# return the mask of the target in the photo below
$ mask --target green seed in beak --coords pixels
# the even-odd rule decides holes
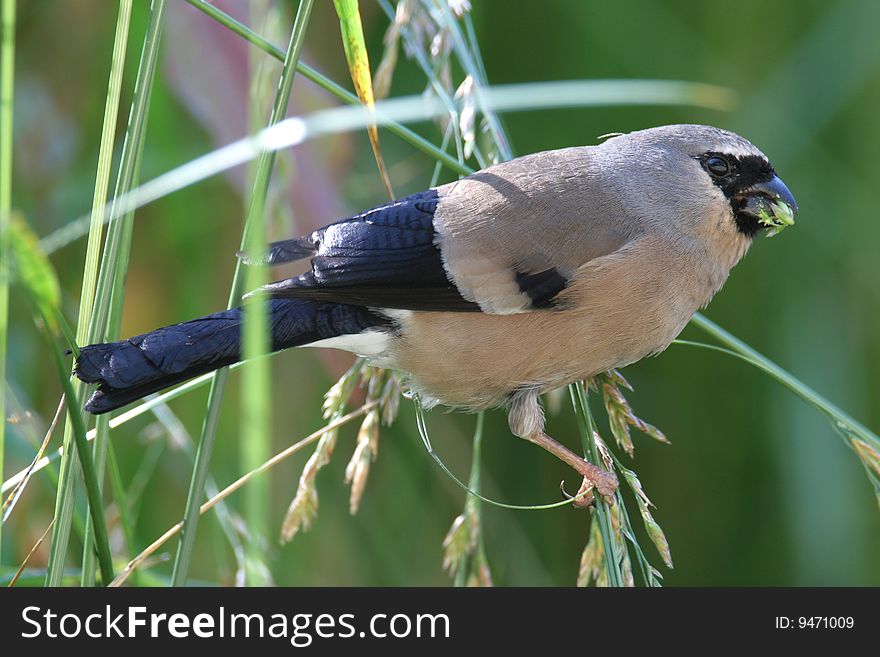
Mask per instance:
[[[766,237],[772,237],[778,234],[787,227],[794,225],[794,213],[791,207],[786,203],[779,200],[769,201],[769,210],[763,203],[758,211],[758,215],[760,223],[767,228]]]

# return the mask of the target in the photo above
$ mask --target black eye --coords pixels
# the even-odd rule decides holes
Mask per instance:
[[[731,165],[725,158],[718,156],[712,156],[707,159],[705,163],[706,169],[712,176],[719,177],[727,176],[731,170]]]

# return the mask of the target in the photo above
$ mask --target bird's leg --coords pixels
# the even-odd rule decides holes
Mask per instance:
[[[538,391],[530,388],[520,390],[511,395],[508,411],[508,419],[511,430],[514,434],[540,446],[573,468],[584,477],[584,485],[581,489],[582,493],[586,487],[595,487],[605,498],[611,498],[618,487],[617,477],[612,472],[608,472],[584,459],[545,433],[543,411],[538,400]]]
[[[576,470],[590,484],[601,494],[606,497],[612,497],[618,486],[618,481],[615,475],[587,461],[542,431],[521,437],[543,448]]]

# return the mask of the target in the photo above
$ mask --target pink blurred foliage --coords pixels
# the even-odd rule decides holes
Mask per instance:
[[[182,1],[168,4],[163,65],[165,78],[172,93],[204,129],[214,144],[219,147],[241,138],[248,133],[248,106],[252,91],[251,56],[263,57],[271,61],[270,76],[280,76],[281,64],[195,8]],[[347,134],[309,142],[278,154],[266,212],[270,240],[291,237],[287,234],[273,234],[272,227],[286,223],[271,221],[276,214],[293,214],[293,223],[280,230],[303,234],[351,213],[339,196],[341,184],[348,171],[352,153],[351,140]],[[306,114],[317,109],[338,104],[332,96],[301,76],[296,76],[287,116]],[[218,0],[214,5],[243,23],[249,25],[251,9],[250,4],[228,0]],[[333,350],[319,350],[322,361],[332,373],[341,373],[351,360],[349,355]],[[227,173],[228,180],[244,199],[246,167],[239,167]],[[280,268],[272,274],[275,279],[291,275],[302,268],[301,264],[290,268]],[[273,81],[264,104],[267,122],[275,87]],[[287,43],[277,40],[275,44],[283,48]]]
[[[188,4],[177,2],[168,5],[163,62],[166,80],[172,92],[203,128],[218,147],[243,137],[248,131],[248,105],[251,92],[250,56],[270,58],[237,35]],[[287,203],[296,215],[296,230],[306,232],[349,214],[337,192],[347,171],[351,153],[350,138],[340,136],[307,143],[290,152],[279,153],[278,171],[289,173],[289,180],[284,181]],[[295,79],[288,115],[299,115],[336,103],[331,96],[300,76]],[[248,25],[248,3],[220,0],[213,5]],[[239,167],[229,173],[229,179],[238,191],[244,193],[245,167]],[[272,99],[271,93],[265,108],[267,121]],[[277,62],[277,75],[282,71]]]

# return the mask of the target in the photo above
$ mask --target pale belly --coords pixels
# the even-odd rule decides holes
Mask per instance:
[[[404,338],[396,339],[391,348],[391,359],[398,368],[410,374],[413,388],[428,400],[454,407],[480,409],[505,404],[511,392],[528,387],[544,392],[610,369],[624,366],[664,349],[682,329],[693,311],[663,320],[655,308],[644,308],[634,315],[621,307],[599,314],[587,315],[570,311],[546,311],[503,316],[491,316],[480,313],[414,313],[406,319]]]
[[[408,312],[397,317],[400,327],[383,356],[384,362],[411,375],[411,385],[427,402],[462,408],[479,409],[506,404],[511,393],[530,387],[542,393],[607,370],[628,365],[666,348],[682,330],[696,310],[708,303],[727,275],[709,274],[703,267],[685,258],[659,260],[655,257],[658,247],[649,240],[641,240],[631,248],[589,262],[577,271],[573,282],[559,297],[560,308],[507,315],[490,315],[479,312]]]

